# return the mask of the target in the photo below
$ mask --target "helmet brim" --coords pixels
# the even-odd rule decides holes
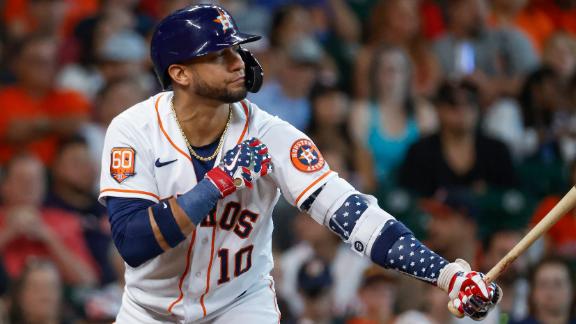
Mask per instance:
[[[234,42],[230,45],[228,46],[233,46],[241,44],[244,44],[256,41],[261,39],[262,37],[258,35],[249,34],[245,33],[237,33],[234,35],[230,37],[234,39]]]
[[[192,57],[198,57],[206,55],[210,53],[222,50],[234,46],[244,44],[256,41],[262,38],[261,36],[243,33],[235,33],[229,36],[220,43],[208,43],[204,46],[197,49],[194,53],[190,53]]]

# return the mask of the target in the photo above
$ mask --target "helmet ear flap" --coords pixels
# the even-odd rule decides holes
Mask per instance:
[[[263,70],[260,64],[254,56],[249,50],[239,47],[237,51],[241,57],[245,64],[245,79],[246,87],[249,92],[255,93],[259,91],[262,85],[263,81]]]

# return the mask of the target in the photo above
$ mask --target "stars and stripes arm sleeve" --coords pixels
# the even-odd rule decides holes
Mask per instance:
[[[386,268],[390,268],[436,285],[439,272],[448,262],[437,254],[433,252],[418,240],[414,236],[410,230],[397,220],[390,218],[384,222],[369,248],[369,256],[373,262]],[[368,220],[369,215],[363,215],[371,212],[369,201],[359,194],[352,194],[345,201],[328,220],[328,227],[345,241],[349,241],[358,252],[364,249],[363,239],[358,237],[351,239],[353,233],[361,233],[364,229],[356,227],[370,227],[375,222]]]
[[[369,256],[373,262],[383,267],[396,270],[436,285],[440,271],[449,263],[447,261],[432,251],[414,237],[413,233],[403,224],[379,207],[375,198],[357,191],[345,181],[336,177],[317,190],[301,205],[301,209],[306,211],[318,222],[324,225],[337,235],[345,242],[350,244],[352,249],[357,253]]]
[[[377,264],[386,268],[393,269],[427,282],[436,285],[440,272],[449,262],[431,250],[418,240],[414,236],[401,222],[394,220],[389,220],[385,224],[381,231],[372,248],[370,255],[372,261]]]

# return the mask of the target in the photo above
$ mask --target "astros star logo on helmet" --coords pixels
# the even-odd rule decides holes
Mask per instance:
[[[220,10],[218,10],[219,14],[215,20],[213,21],[221,24],[224,32],[226,32],[226,30],[233,28],[233,25],[230,16],[228,16],[228,14]]]

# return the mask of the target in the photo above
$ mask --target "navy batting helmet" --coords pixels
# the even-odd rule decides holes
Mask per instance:
[[[235,22],[228,12],[220,6],[208,4],[187,7],[176,11],[164,18],[156,27],[151,42],[151,57],[154,65],[154,69],[163,89],[170,89],[171,81],[167,71],[170,65],[184,62],[192,58],[201,56],[233,46],[255,41],[261,38],[260,36],[243,33],[239,31]],[[245,78],[248,91],[254,92],[258,91],[262,83],[263,72],[261,66],[248,50],[240,48],[239,52],[246,66],[246,73]]]

